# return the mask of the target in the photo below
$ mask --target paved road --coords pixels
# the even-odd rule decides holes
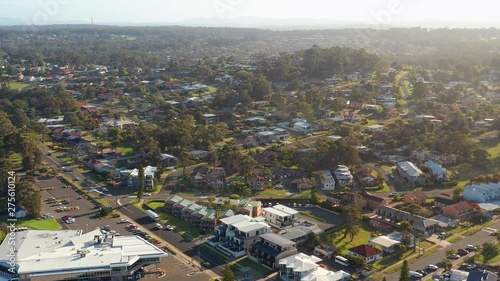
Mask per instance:
[[[187,240],[178,233],[173,231],[163,230],[158,230],[155,226],[156,222],[153,222],[150,218],[145,216],[144,212],[132,205],[122,205],[119,209],[120,212],[142,225],[142,227],[148,229],[193,259],[201,262],[206,261],[210,262],[213,266],[212,271],[219,275],[222,275],[223,266],[228,262],[221,259],[219,256],[215,255],[196,244],[195,242]]]
[[[494,241],[497,238],[493,236],[489,236],[490,232],[486,229],[484,229],[471,236],[467,236],[461,240],[457,242],[452,244],[448,247],[445,247],[423,259],[421,259],[411,264],[410,265],[410,270],[415,271],[415,270],[424,269],[426,265],[431,264],[437,264],[445,259],[445,253],[447,249],[453,249],[455,250],[466,247],[466,245],[481,245],[486,242]],[[397,281],[399,278],[399,272],[397,272],[386,276],[387,281]],[[487,228],[492,229],[500,230],[500,222],[496,222],[496,223]],[[453,261],[451,262],[455,263],[458,261]],[[424,280],[428,278],[425,276]],[[464,257],[461,258],[464,259]]]

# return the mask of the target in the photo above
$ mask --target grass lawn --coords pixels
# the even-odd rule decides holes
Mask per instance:
[[[262,265],[256,263],[251,260],[247,257],[245,257],[243,258],[238,260],[234,262],[230,263],[233,266],[244,268],[251,268],[264,275],[267,275],[271,270],[267,268]]]
[[[372,227],[366,222],[361,222],[359,229],[359,231],[355,236],[351,242],[349,236],[343,239],[344,231],[338,231],[331,234],[334,244],[342,248],[341,255],[347,255],[347,249],[356,246],[367,243],[367,242],[371,236],[371,232],[374,232],[376,229]]]
[[[185,221],[164,212],[163,213],[164,202],[150,202],[146,204],[150,209],[154,210],[160,217],[162,224],[169,224],[173,226],[175,231],[179,232],[181,234],[187,234],[193,238],[198,238],[201,234],[200,229],[192,225]],[[142,209],[147,210],[143,204]]]
[[[73,164],[73,160],[69,157],[64,157],[60,159],[62,160],[62,161],[67,164]]]
[[[284,190],[275,190],[269,189],[271,190],[265,190],[257,193],[256,195],[286,195],[286,191]]]
[[[41,230],[57,230],[61,229],[61,227],[57,222],[55,219],[42,220],[38,220],[35,219],[31,220],[27,220],[23,221],[18,224],[17,223],[17,227],[27,227],[32,229]]]
[[[14,82],[9,82],[9,88],[15,90],[21,90],[26,87],[30,85],[29,84]]]
[[[117,147],[117,151],[120,152],[123,157],[133,156],[134,154],[134,149],[131,147]]]
[[[297,195],[301,196],[308,197],[311,195],[311,190],[305,190],[301,192]]]
[[[497,256],[493,258],[488,261],[487,260],[487,264],[494,265],[498,264],[500,261],[500,255],[497,255]],[[478,257],[477,261],[481,263],[484,263],[484,257],[482,255],[478,255]]]
[[[390,189],[386,182],[384,182],[382,188],[377,187],[377,186],[371,187],[367,187],[363,188],[368,192],[379,193],[385,193],[390,192]]]
[[[201,247],[212,254],[217,256],[223,260],[226,261],[228,260],[228,256],[226,256],[221,252],[217,250],[211,246],[207,244],[201,244],[200,247]]]
[[[208,87],[209,91],[208,91],[210,94],[215,92],[219,89],[218,88],[211,86]]]

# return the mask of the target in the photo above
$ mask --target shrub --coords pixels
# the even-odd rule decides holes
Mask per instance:
[[[239,200],[240,199],[240,195],[236,194],[231,194],[229,197],[230,199],[234,199]]]

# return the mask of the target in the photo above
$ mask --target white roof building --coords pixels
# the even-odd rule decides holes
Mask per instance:
[[[313,255],[309,256],[300,252],[299,254],[282,259],[279,262],[280,278],[284,280],[318,281],[348,281],[351,275],[343,271],[334,272],[321,268],[318,263],[323,260]]]
[[[138,236],[125,236],[115,237],[111,235],[103,235],[98,229],[84,234],[82,230],[62,230],[56,231],[34,230],[16,232],[16,251],[15,268],[20,276],[24,276],[29,279],[20,278],[26,280],[42,276],[49,277],[53,280],[60,279],[58,276],[64,275],[64,279],[70,276],[78,277],[91,273],[98,273],[101,277],[109,276],[110,272],[127,276],[146,264],[159,263],[160,259],[167,256],[165,252]],[[6,268],[10,268],[8,255],[10,251],[9,239],[5,239],[0,246],[1,259],[0,264]]]

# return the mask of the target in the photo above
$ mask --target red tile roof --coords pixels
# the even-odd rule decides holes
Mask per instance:
[[[350,251],[366,258],[374,256],[383,253],[382,251],[374,247],[364,244],[366,245],[360,245],[349,249],[349,251]]]

